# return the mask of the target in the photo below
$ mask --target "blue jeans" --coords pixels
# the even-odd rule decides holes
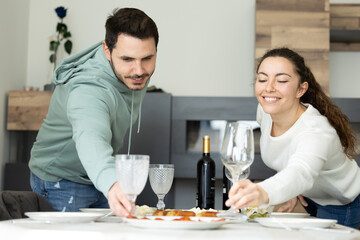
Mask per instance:
[[[354,201],[346,205],[329,205],[323,206],[319,204],[315,203],[315,202],[308,198],[304,198],[308,204],[308,207],[304,207],[307,212],[312,216],[315,216],[319,218],[328,219],[334,219],[338,221],[338,224],[344,225],[349,227],[356,228],[360,225],[360,195],[354,199]]]
[[[31,172],[30,179],[30,184],[33,191],[43,196],[53,207],[56,211],[67,212],[74,212],[79,211],[80,208],[109,208],[108,202],[105,196],[92,185],[81,184],[66,180],[62,180],[58,182],[53,182],[45,181],[39,178]]]

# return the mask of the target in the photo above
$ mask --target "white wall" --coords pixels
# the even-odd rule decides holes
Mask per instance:
[[[30,0],[30,7],[27,84],[33,86],[41,88],[47,81],[47,75],[50,68],[48,45],[48,37],[53,34],[58,19],[54,11],[56,7],[62,5],[68,8],[68,15],[64,20],[73,36],[74,53],[86,48],[104,38],[104,26],[107,16],[116,7],[123,7],[128,6],[140,8],[153,18],[159,27],[160,40],[158,48],[158,59],[156,71],[152,78],[151,84],[175,95],[242,96],[251,96],[254,64],[255,16],[255,0],[240,1],[236,0],[227,0],[226,2],[215,0],[183,0],[179,1],[159,0],[125,0],[121,1],[107,0],[105,5],[101,0],[79,0],[75,1],[67,0],[60,1],[38,0]]]
[[[183,0],[179,1],[161,0],[124,0],[120,1],[112,0],[107,0],[105,5],[101,0],[51,0],[30,0],[29,34],[27,68],[27,85],[41,88],[47,83],[52,69],[49,62],[48,37],[54,33],[58,19],[54,11],[55,8],[62,5],[68,8],[68,16],[64,19],[73,36],[73,54],[88,47],[104,38],[104,24],[109,13],[116,7],[136,7],[143,10],[154,19],[158,26],[160,35],[157,68],[150,84],[156,86],[176,96],[253,96],[252,83],[254,76],[255,19],[255,0],[248,0],[244,1],[234,0],[221,1],[215,0]],[[360,52],[348,53],[338,52],[330,55],[330,92],[332,97],[360,97],[359,91],[354,86],[359,86],[360,82],[354,63],[359,62]],[[330,3],[359,2],[359,0],[334,0]]]
[[[6,130],[7,94],[9,90],[20,89],[25,85],[26,79],[27,51],[28,27],[29,5],[28,1],[1,0],[0,3],[0,29],[1,33],[0,48],[0,128],[0,190],[3,184],[3,167],[9,158],[9,134]]]

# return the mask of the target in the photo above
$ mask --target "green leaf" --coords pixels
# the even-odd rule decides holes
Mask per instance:
[[[66,38],[70,38],[71,37],[71,33],[68,31],[64,33],[63,37]]]
[[[56,59],[56,58],[55,54],[51,54],[49,59],[51,63],[54,63]]]
[[[72,46],[72,42],[69,40],[67,40],[64,44],[65,51],[69,54],[71,54]]]
[[[60,42],[56,41],[51,41],[50,43],[49,50],[51,51],[55,51],[56,49],[60,44]]]
[[[67,32],[67,26],[66,25],[62,23],[58,23],[57,26],[56,30],[58,30],[56,31],[62,34],[65,34],[63,33]]]

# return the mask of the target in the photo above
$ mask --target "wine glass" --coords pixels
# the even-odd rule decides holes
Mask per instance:
[[[149,172],[149,176],[150,184],[154,192],[157,196],[158,198],[158,202],[156,206],[158,210],[164,210],[165,206],[164,199],[165,196],[169,191],[171,187],[173,181],[174,175],[174,165],[172,164],[150,164]]]
[[[240,174],[238,181],[239,180],[244,180],[248,178],[250,174],[250,167],[246,169]],[[232,181],[232,177],[230,172],[226,167],[225,170],[225,175],[227,178],[228,179],[231,181]]]
[[[136,155],[124,154],[120,154],[115,156],[116,162],[116,173],[118,182],[121,189],[127,196],[131,203],[132,207],[131,215],[134,215],[136,210],[135,206],[135,202],[137,197],[143,190],[147,180],[149,169],[149,161],[150,157],[147,155]]]
[[[247,170],[253,162],[254,158],[254,142],[253,131],[251,125],[245,123],[237,122],[229,122],[226,127],[224,138],[221,150],[221,158],[222,162],[230,174],[232,183],[240,180],[241,174],[243,173],[245,174]],[[219,216],[224,217],[233,217],[239,215],[238,211],[236,210],[235,206],[231,206],[230,209],[223,213],[218,214]]]

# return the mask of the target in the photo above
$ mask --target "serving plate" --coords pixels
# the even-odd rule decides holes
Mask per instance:
[[[111,212],[111,209],[107,208],[82,208],[78,209],[82,212],[93,213],[98,213],[107,214]]]
[[[270,215],[270,217],[287,218],[303,218],[308,217],[311,215],[307,213],[294,213],[278,212],[272,212]]]
[[[74,212],[25,212],[25,215],[29,217],[30,219],[47,222],[52,223],[77,223],[90,222],[95,220],[105,215],[102,213],[96,213]]]
[[[266,227],[280,228],[291,229],[299,229],[311,227],[316,228],[326,228],[334,226],[337,222],[337,220],[328,219],[308,218],[284,218],[270,217],[268,218],[255,218],[254,220],[260,224]]]
[[[220,227],[224,224],[228,222],[228,220],[219,218],[199,217],[190,217],[191,221],[177,221],[175,220],[183,217],[172,217],[151,216],[153,217],[147,216],[149,217],[137,219],[129,218],[124,218],[124,221],[130,225],[136,227],[144,228],[169,229],[184,229],[188,230],[195,229],[216,229]]]

